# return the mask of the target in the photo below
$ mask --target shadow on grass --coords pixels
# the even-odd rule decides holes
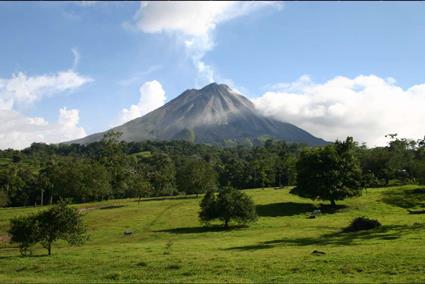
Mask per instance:
[[[175,234],[191,234],[196,233],[217,232],[232,231],[245,228],[248,226],[241,225],[237,225],[235,226],[231,226],[227,229],[222,226],[214,226],[194,227],[182,227],[178,228],[161,230],[155,231],[153,232],[163,232]]]
[[[23,256],[19,254],[19,249],[17,249],[17,254],[15,255],[4,256],[0,256],[0,260],[3,259],[23,259],[27,258],[29,259],[33,258],[37,258],[52,257],[47,254],[48,253],[44,254],[40,254],[34,255]]]
[[[353,233],[335,232],[337,233],[326,234],[316,238],[309,237],[289,239],[282,239],[274,240],[258,243],[254,245],[242,246],[226,248],[225,250],[234,250],[247,251],[263,249],[269,249],[278,246],[292,245],[295,246],[322,245],[327,245],[331,244],[338,245],[354,245],[354,242],[358,241],[377,240],[391,240],[400,238],[402,235],[416,232],[425,229],[425,224],[416,224],[412,226],[384,226],[378,229],[364,231]]]
[[[417,188],[419,189],[407,190],[402,190],[402,189],[387,191],[389,192],[383,193],[386,195],[382,199],[382,201],[390,205],[391,205],[407,209],[407,208],[411,208],[420,207],[425,208],[425,188]]]
[[[322,213],[328,214],[332,214],[337,212],[348,207],[345,205],[338,205],[334,206],[322,204],[318,207],[310,203],[280,202],[282,203],[276,203],[261,205],[256,205],[256,210],[258,215],[264,217],[269,217],[292,216],[302,214],[310,213],[317,209],[320,209]]]
[[[108,206],[104,206],[99,208],[99,209],[104,210],[113,209],[125,207],[125,205],[112,205]]]
[[[170,196],[156,197],[152,197],[139,200],[133,200],[136,202],[144,202],[155,201],[170,200],[174,200],[191,199],[196,199],[200,197],[199,195],[198,197],[194,195],[190,195],[188,196]]]
[[[256,205],[256,210],[258,215],[264,217],[269,217],[290,216],[297,215],[306,213],[311,212],[316,209],[314,205],[310,203],[306,203],[284,202],[279,203],[275,203],[260,205]]]

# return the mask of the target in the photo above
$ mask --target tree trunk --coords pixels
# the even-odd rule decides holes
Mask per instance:
[[[53,201],[53,186],[51,186],[50,202],[50,205],[52,205]]]
[[[331,206],[334,207],[336,206],[335,200],[333,199],[329,200],[331,201]]]
[[[50,257],[51,253],[51,244],[49,241],[48,245],[47,250],[48,248],[48,254]]]
[[[225,219],[224,228],[227,229],[228,229],[228,224],[229,220],[227,219]]]
[[[40,205],[43,206],[44,204],[44,191],[45,190],[41,189],[41,200]]]

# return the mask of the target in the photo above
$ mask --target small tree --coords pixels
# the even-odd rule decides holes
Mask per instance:
[[[11,237],[11,241],[19,244],[20,251],[22,255],[27,255],[31,254],[31,246],[39,242],[48,250],[48,255],[51,255],[51,247],[53,242],[61,239],[65,240],[72,245],[77,245],[82,243],[87,239],[85,226],[83,225],[81,216],[76,209],[69,207],[65,202],[61,201],[56,205],[47,210],[34,215],[15,218],[11,219],[10,224],[9,234]]]
[[[85,226],[83,225],[81,216],[77,210],[68,206],[65,202],[61,202],[45,211],[39,213],[36,217],[38,225],[38,236],[37,240],[48,250],[48,255],[51,255],[51,247],[54,242],[60,239],[65,240],[72,245],[77,245],[82,243],[87,239]]]
[[[244,224],[255,221],[257,217],[255,206],[255,204],[249,196],[242,192],[230,187],[221,188],[217,198],[213,192],[207,192],[204,198],[201,202],[201,211],[199,215],[201,221],[206,223],[214,219],[218,219],[224,222],[224,227],[228,228],[229,221],[233,220],[240,224]]]
[[[359,164],[354,155],[354,149],[355,145],[352,138],[349,137],[343,142],[336,141],[334,145],[329,145],[323,148],[310,149],[302,152],[297,165],[297,186],[290,192],[300,196],[313,199],[329,200],[334,207],[335,201],[344,199],[348,197],[357,196],[361,194],[361,183],[362,179]]]
[[[8,232],[11,237],[11,242],[18,243],[19,248],[22,256],[27,256],[32,254],[31,247],[38,242],[38,235],[39,231],[38,224],[36,219],[36,215],[31,215],[29,216],[17,217],[10,220],[10,228]]]

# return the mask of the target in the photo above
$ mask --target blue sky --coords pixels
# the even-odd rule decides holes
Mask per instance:
[[[350,134],[356,139],[372,146],[384,143],[383,136],[387,132],[397,132],[410,138],[422,138],[425,133],[422,121],[425,96],[425,2],[323,2],[249,3],[142,3],[33,2],[29,3],[1,2],[0,7],[0,104],[2,125],[0,129],[0,148],[22,148],[35,141],[53,143],[101,131],[152,110],[189,88],[201,87],[213,80],[226,83],[253,100],[259,110],[278,119],[291,122],[321,137],[331,140]],[[394,115],[403,116],[409,113],[401,123],[392,119]],[[364,111],[358,110],[371,103]]]

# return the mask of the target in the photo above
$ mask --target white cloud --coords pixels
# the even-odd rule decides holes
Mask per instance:
[[[353,136],[358,142],[367,142],[368,146],[384,145],[388,141],[384,136],[389,133],[397,133],[402,137],[415,139],[422,138],[425,134],[425,84],[412,86],[406,90],[396,85],[394,78],[383,79],[374,75],[366,76],[361,75],[351,79],[341,76],[332,79],[322,84],[315,84],[307,75],[292,83],[275,85],[273,89],[252,101],[262,113],[294,124],[326,140],[345,139],[346,136]]]
[[[77,48],[72,48],[71,51],[73,55],[73,61],[72,70],[78,69],[77,68],[80,61],[80,54]]]
[[[215,80],[215,70],[203,60],[205,53],[214,47],[213,32],[219,24],[251,13],[263,7],[276,7],[279,9],[284,5],[280,2],[256,1],[245,2],[231,1],[195,1],[191,2],[167,1],[142,1],[139,9],[135,16],[135,20],[137,28],[146,33],[165,33],[177,36],[178,41],[184,45],[189,56],[200,77],[200,83],[208,83]]]
[[[22,149],[29,146],[34,142],[53,143],[57,143],[84,137],[86,133],[83,128],[78,126],[79,118],[79,111],[76,109],[71,109],[61,108],[59,111],[59,117],[57,123],[49,123],[41,117],[27,117],[13,110],[4,110],[0,112],[0,121],[3,121],[0,125],[0,149],[12,148],[17,149]]]
[[[92,79],[81,75],[71,70],[62,71],[52,75],[44,75],[31,77],[21,72],[17,74],[13,74],[11,78],[3,79],[5,78],[0,78],[0,109],[12,109],[21,105],[28,105],[43,98],[43,97],[57,94],[65,91],[69,91],[77,88],[87,83],[92,81]]]
[[[0,78],[0,149],[11,148],[21,149],[28,146],[33,142],[56,143],[74,139],[80,138],[86,135],[84,129],[78,126],[79,116],[79,111],[76,109],[69,110],[65,108],[59,109],[59,120],[55,123],[50,123],[43,118],[39,117],[29,117],[17,110],[23,106],[27,108],[37,101],[49,96],[56,95],[66,91],[72,91],[92,81],[89,77],[83,76],[72,70],[68,70],[49,75],[29,76],[21,72],[12,75],[11,78]],[[78,52],[73,50],[74,56],[74,65],[78,64]]]
[[[214,29],[218,24],[250,13],[253,11],[266,6],[274,6],[281,7],[283,4],[276,2],[249,2],[227,1],[195,1],[191,2],[177,1],[173,2],[163,1],[142,1],[141,6],[136,15],[137,23],[139,29],[147,33],[170,32],[180,32],[186,35],[193,36],[204,36]]]
[[[138,103],[132,105],[128,108],[124,108],[121,112],[120,118],[118,124],[124,123],[131,120],[144,115],[160,107],[165,103],[166,99],[165,92],[163,89],[161,84],[158,81],[155,80],[144,83],[139,89],[140,97]]]

